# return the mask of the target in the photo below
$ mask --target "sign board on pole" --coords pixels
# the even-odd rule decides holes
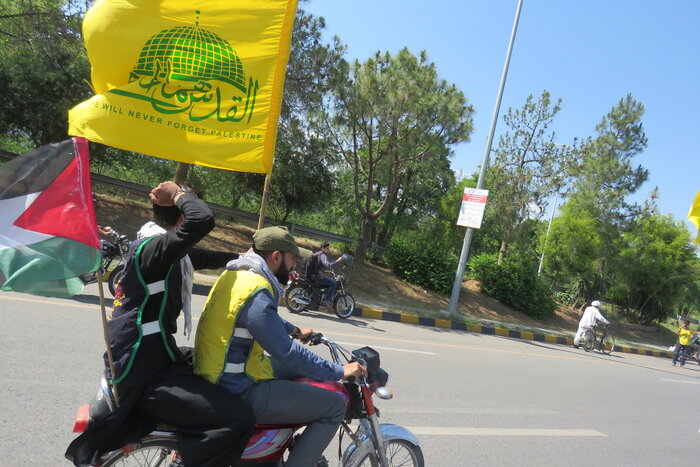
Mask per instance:
[[[459,215],[457,222],[457,225],[474,228],[480,228],[483,218],[484,211],[486,204],[489,190],[469,188],[465,188]]]

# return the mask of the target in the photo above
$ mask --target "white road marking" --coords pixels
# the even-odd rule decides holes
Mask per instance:
[[[673,379],[668,379],[662,378],[662,381],[673,382],[691,384],[700,384],[700,382],[696,381],[677,380]]]
[[[526,409],[486,408],[432,408],[402,407],[396,407],[391,409],[387,408],[382,408],[382,413],[395,413],[426,414],[474,414],[497,415],[549,415],[556,414],[555,411],[547,409]]]
[[[432,352],[414,350],[389,347],[380,346],[372,345],[371,347],[375,349],[395,351],[401,352],[421,354],[428,355],[436,355],[436,353]],[[364,344],[355,343],[347,342],[342,342],[336,341],[336,343],[346,346],[359,347],[363,347],[367,345],[366,343]]]
[[[448,435],[465,436],[509,436],[532,437],[606,437],[607,435],[596,430],[578,429],[541,429],[535,428],[531,429],[523,428],[480,428],[458,427],[407,427],[414,435],[437,435],[444,436]]]

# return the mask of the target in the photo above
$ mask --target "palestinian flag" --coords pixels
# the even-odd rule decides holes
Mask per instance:
[[[13,159],[0,167],[0,269],[2,276],[0,282],[2,290],[22,292],[51,297],[68,297],[81,292],[84,286],[77,276],[96,270],[101,262],[100,245],[93,205],[89,171],[88,142],[83,137],[43,146]]]

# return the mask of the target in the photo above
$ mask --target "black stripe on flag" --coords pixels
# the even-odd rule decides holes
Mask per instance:
[[[74,147],[72,138],[58,143],[54,143],[37,148],[11,160],[0,167],[0,200],[7,199],[43,191],[63,172],[74,157]]]

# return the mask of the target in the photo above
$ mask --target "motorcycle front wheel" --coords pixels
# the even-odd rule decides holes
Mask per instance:
[[[300,298],[304,296],[304,289],[301,287],[291,287],[286,291],[285,297],[286,305],[290,312],[295,313],[300,313],[306,309],[306,304],[300,303],[295,299],[298,297]]]
[[[108,278],[107,282],[108,288],[113,297],[116,297],[116,292],[117,284],[120,278],[120,275],[125,265],[121,264],[116,267],[116,268],[112,270]]]
[[[346,319],[352,315],[355,309],[355,301],[352,295],[348,292],[341,295],[337,295],[333,303],[333,308],[335,313],[339,318]]]
[[[177,443],[175,437],[157,436],[143,438],[136,446],[134,450],[121,450],[113,451],[102,456],[99,465],[103,467],[122,466],[130,467],[163,466],[169,465],[174,453],[177,449]]]
[[[386,451],[386,456],[389,463],[387,467],[424,467],[424,457],[421,448],[405,440],[399,439],[396,439],[385,442]],[[368,454],[358,463],[358,467],[381,467],[380,461],[374,452]]]

